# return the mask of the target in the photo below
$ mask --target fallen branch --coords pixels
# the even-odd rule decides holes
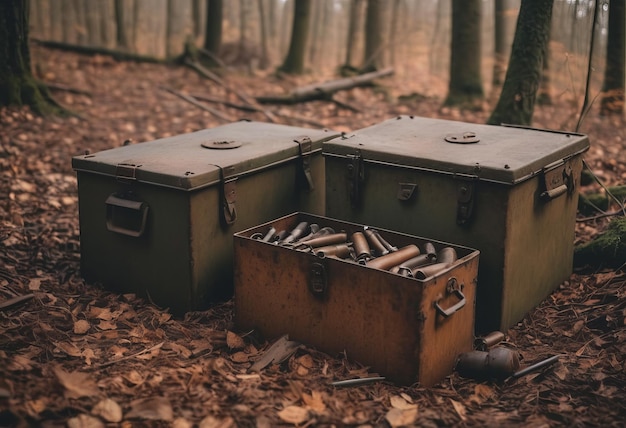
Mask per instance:
[[[75,88],[66,85],[55,83],[47,82],[43,82],[43,86],[44,85],[50,89],[72,93],[80,95],[85,95],[91,97],[92,95],[90,92]]]
[[[248,112],[261,112],[263,109],[254,106],[234,103],[229,101],[204,95],[196,94],[192,94],[193,97],[199,100],[217,104],[221,104],[225,106],[237,109]]]
[[[391,68],[387,68],[382,70],[363,74],[357,76],[339,79],[301,87],[295,89],[290,93],[286,95],[264,96],[255,98],[260,103],[265,104],[269,103],[284,104],[293,104],[307,101],[318,100],[331,100],[334,93],[339,91],[369,84],[375,79],[391,75],[395,71]]]
[[[193,97],[188,95],[183,94],[177,91],[170,88],[164,87],[160,87],[161,89],[170,93],[180,98],[201,109],[211,113],[217,117],[227,122],[234,122],[231,118],[227,117],[217,110],[207,106],[201,103]]]
[[[233,93],[245,103],[251,106],[256,106],[257,102],[236,90],[229,85],[219,76],[200,64],[188,58],[185,58],[184,63],[196,71],[203,76],[213,81],[224,88],[228,91]],[[276,122],[276,117],[266,110],[258,106],[258,111],[262,113],[272,122]]]

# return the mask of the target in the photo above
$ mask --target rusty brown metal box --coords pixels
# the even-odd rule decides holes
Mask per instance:
[[[339,134],[328,131],[257,122],[242,121],[218,127],[143,143],[125,146],[73,158],[72,163],[78,178],[81,262],[81,273],[88,282],[98,282],[115,291],[140,294],[177,313],[204,308],[210,301],[232,296],[232,233],[297,210],[307,210],[324,213],[324,164],[321,155],[322,142]]]
[[[361,225],[300,212],[234,234],[235,271],[235,324],[242,331],[254,330],[269,339],[288,334],[290,339],[306,343],[333,355],[344,352],[352,359],[368,366],[374,371],[397,383],[431,386],[452,372],[456,357],[461,353],[472,349],[474,326],[474,308],[479,252],[473,249],[380,229],[379,233],[392,244],[400,248],[413,244],[421,248],[427,241],[439,248],[452,246],[458,255],[457,261],[433,276],[422,279],[415,279],[335,257],[321,257],[312,253],[257,239],[273,227],[278,231],[291,230],[301,222],[345,231],[349,237],[353,232],[365,230]]]
[[[583,152],[589,148],[588,138],[581,134],[505,126],[493,126],[407,116],[400,116],[325,143],[327,215],[334,218],[390,228],[406,233],[431,237],[476,248],[481,252],[476,318],[477,330],[484,332],[508,328],[538,304],[572,273],[575,219]]]

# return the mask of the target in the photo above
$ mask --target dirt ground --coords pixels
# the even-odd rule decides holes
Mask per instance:
[[[219,125],[226,121],[173,95],[168,89],[242,104],[241,97],[185,67],[116,61],[105,56],[86,56],[33,46],[35,72],[43,81],[85,91],[81,94],[58,88],[52,91],[58,101],[81,117],[36,117],[25,109],[1,109],[0,119],[0,426],[64,426],[77,427],[122,426],[228,427],[313,426],[623,426],[626,415],[626,273],[620,269],[578,270],[539,306],[506,333],[503,345],[520,353],[522,367],[558,354],[558,363],[515,379],[478,381],[453,373],[433,388],[396,386],[386,381],[351,387],[333,387],[332,381],[376,375],[345,354],[327,355],[304,344],[284,361],[250,373],[251,365],[266,354],[271,344],[234,328],[232,301],[179,318],[131,294],[117,295],[81,280],[76,178],[71,166],[71,156],[120,146],[126,140],[136,143]],[[440,96],[416,96],[400,102],[397,96],[430,92],[437,83],[415,75],[381,79],[379,88],[357,88],[336,95],[340,103],[318,101],[289,106],[267,106],[283,124],[351,131],[403,113],[484,123],[489,110],[471,112],[439,108],[446,89],[440,86]],[[588,134],[592,145],[584,159],[604,185],[617,185],[626,182],[626,129],[623,119],[600,118],[592,107],[579,131]],[[279,79],[270,75],[233,72],[224,77],[229,86],[248,96],[276,94],[329,76],[311,76]],[[534,126],[572,131],[579,116],[571,101],[558,98],[553,106],[537,107]],[[603,231],[611,216],[578,218],[576,242],[585,242]],[[208,103],[231,121],[246,118],[267,122],[266,115]],[[19,295],[25,300],[8,304]]]

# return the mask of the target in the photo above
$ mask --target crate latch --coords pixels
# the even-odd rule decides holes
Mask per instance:
[[[115,178],[120,181],[136,181],[136,169],[142,166],[140,165],[128,163],[121,163],[116,165]]]
[[[237,176],[232,176],[227,173],[232,172],[233,167],[227,167],[223,168],[216,165],[220,170],[220,198],[221,204],[220,215],[220,219],[224,227],[225,226],[231,225],[237,220],[236,199],[236,186]]]
[[[545,201],[551,200],[565,193],[572,194],[575,187],[575,181],[572,168],[569,161],[560,160],[549,165],[543,168],[543,178],[545,189],[540,195],[541,199]]]
[[[474,181],[466,180],[462,180],[459,184],[457,190],[457,216],[456,220],[458,225],[467,225],[471,220],[473,215],[476,186]]]
[[[362,188],[364,180],[364,166],[362,154],[358,150],[355,155],[347,155],[348,163],[347,168],[348,188],[348,192],[352,206],[360,204]]]
[[[293,140],[299,145],[300,159],[300,163],[299,176],[302,177],[302,181],[305,185],[306,190],[311,191],[314,189],[314,184],[311,169],[312,145],[311,139],[307,136],[302,136]]]

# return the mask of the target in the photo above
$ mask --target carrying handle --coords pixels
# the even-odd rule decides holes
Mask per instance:
[[[458,286],[457,279],[453,277],[448,280],[448,283],[446,289],[448,294],[453,294],[460,300],[455,304],[447,309],[443,309],[439,304],[439,303],[443,297],[441,296],[434,302],[434,306],[437,312],[445,318],[450,316],[464,307],[466,303],[466,299],[461,289],[462,285]]]
[[[112,193],[105,201],[106,207],[106,226],[109,231],[120,234],[133,237],[139,237],[144,234],[146,227],[148,212],[149,208],[147,204],[143,202],[124,198]]]

